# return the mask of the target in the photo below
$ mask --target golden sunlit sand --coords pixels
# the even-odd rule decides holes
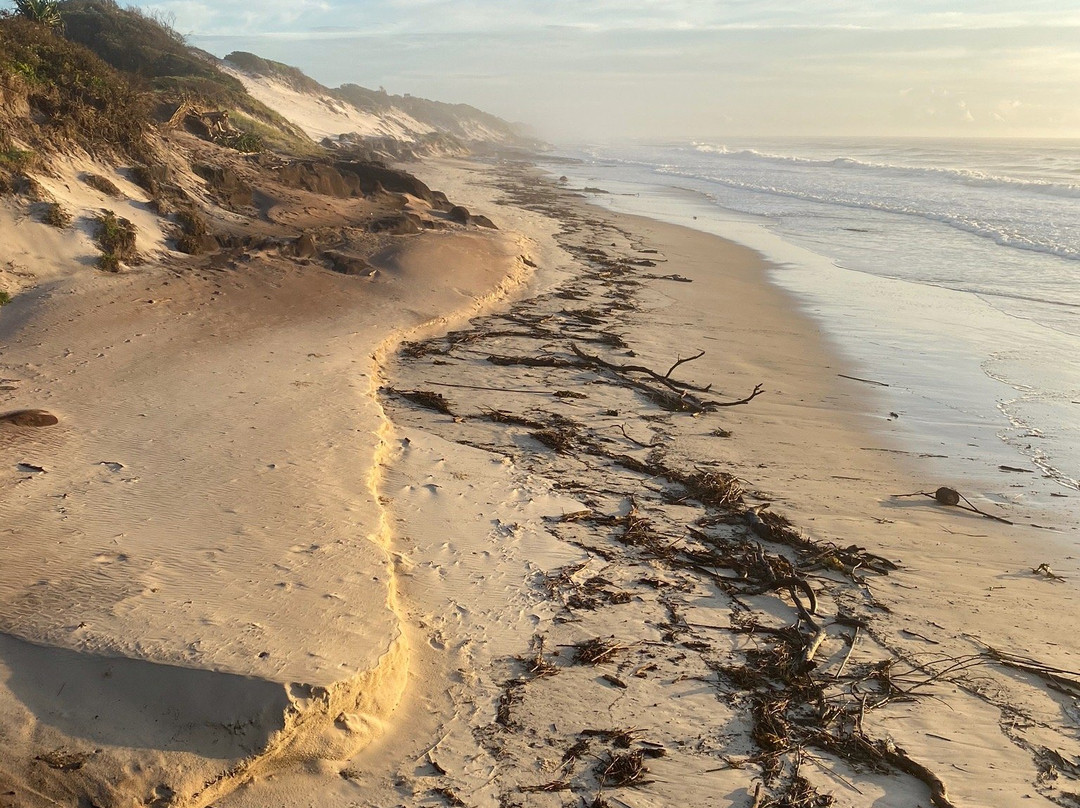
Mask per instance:
[[[488,159],[450,159],[469,149],[409,113],[363,110],[286,74],[244,72],[234,64],[223,69],[259,102],[289,119],[279,133],[297,152],[235,148],[245,134],[185,98],[152,131],[163,181],[146,182],[149,169],[66,145],[39,161],[23,140],[4,141],[3,171],[23,159],[0,203],[0,291],[0,797],[0,806],[251,808],[273,806],[879,806],[1071,805],[1079,772],[1076,560],[1048,527],[953,480],[932,479],[927,463],[882,428],[884,398],[836,349],[795,298],[770,282],[771,267],[758,252],[709,234],[588,205],[585,188],[548,178],[511,149]],[[29,83],[0,87],[0,112],[32,128]],[[506,147],[506,133],[467,115],[459,125],[485,148]],[[136,245],[121,255],[101,236],[105,219],[130,226]],[[314,142],[349,130],[359,140],[320,152]],[[369,161],[393,153],[429,157],[397,168]]]
[[[375,280],[294,269],[255,253],[243,270],[182,276],[149,268],[116,278],[62,280],[7,337],[3,369],[10,407],[46,406],[59,422],[28,431],[27,408],[9,415],[4,450],[10,535],[54,536],[54,542],[9,545],[5,558],[4,725],[25,728],[12,742],[14,783],[79,783],[106,802],[167,788],[176,804],[256,805],[317,795],[325,805],[450,793],[491,805],[511,794],[647,793],[664,803],[712,804],[716,794],[751,796],[763,770],[772,787],[816,789],[845,805],[910,805],[937,788],[941,804],[986,803],[1022,788],[1033,764],[999,728],[1000,710],[1024,710],[1042,743],[1068,749],[1055,727],[1056,696],[990,662],[1042,648],[1038,663],[1068,670],[1040,613],[1066,613],[1073,592],[1034,574],[1007,526],[888,494],[919,489],[918,466],[897,465],[875,447],[867,386],[836,377],[844,368],[786,298],[764,281],[758,256],[714,237],[650,221],[601,213],[513,171],[449,163],[421,168],[422,177],[478,210],[499,210],[500,232],[417,235],[369,259]],[[513,290],[513,298],[466,326],[461,317]],[[675,387],[611,369],[625,366],[654,368]],[[975,755],[987,765],[978,778],[956,774]],[[773,763],[752,763],[759,744],[775,744]],[[789,711],[817,718],[803,728]],[[839,712],[818,714],[821,697]]]

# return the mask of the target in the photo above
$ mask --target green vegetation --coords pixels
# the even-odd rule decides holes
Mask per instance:
[[[144,136],[154,116],[165,121],[180,103],[187,102],[200,109],[227,111],[241,132],[228,144],[243,151],[257,151],[266,146],[310,154],[313,144],[296,126],[249,95],[238,80],[218,69],[213,57],[187,45],[181,35],[159,19],[132,8],[123,9],[113,0],[18,0],[27,6],[27,14],[0,12],[0,96],[5,100],[0,112],[0,132],[6,130],[46,152],[68,143],[76,143],[93,153],[113,152],[151,166],[155,161]],[[44,13],[53,7],[62,19],[61,27],[39,24],[31,6]]]
[[[298,91],[312,93],[321,93],[330,92],[327,88],[305,74],[298,68],[279,62],[263,58],[249,52],[235,51],[225,56],[223,60],[248,73],[268,76],[279,80]]]
[[[143,135],[148,124],[145,101],[127,79],[88,50],[67,40],[52,29],[18,15],[0,18],[0,83],[8,111],[28,108],[29,114],[7,114],[3,122],[10,133],[46,150],[66,142],[77,143],[91,151],[119,151],[138,155],[146,151]]]
[[[240,111],[247,120],[257,121],[273,133],[271,138],[264,132],[251,131],[238,121],[237,127],[281,148],[292,149],[310,144],[310,140],[295,125],[248,94],[242,83],[217,67],[213,57],[187,45],[182,36],[163,22],[132,7],[122,8],[113,0],[65,0],[60,5],[67,37],[93,51],[110,65],[135,77],[162,102],[178,103],[188,101],[202,108],[229,111],[233,120]],[[248,138],[239,141],[240,151],[258,151],[254,140]]]
[[[261,137],[251,132],[242,131],[237,133],[225,136],[218,139],[219,143],[244,153],[254,153],[262,151],[265,148]]]
[[[114,68],[151,81],[166,76],[196,76],[227,84],[230,80],[222,75],[212,63],[187,46],[180,34],[160,21],[133,7],[122,8],[113,0],[64,0],[60,5],[64,23],[64,35],[70,40],[91,50]]]
[[[88,174],[85,178],[86,184],[104,194],[114,198],[119,198],[123,197],[123,193],[112,181],[105,177],[94,174]]]
[[[14,147],[0,149],[0,167],[1,167],[13,172],[20,172],[32,169],[37,163],[37,155],[35,151],[19,149]]]
[[[113,211],[105,210],[97,218],[98,230],[95,238],[103,254],[98,260],[98,267],[104,271],[119,272],[121,262],[132,262],[137,259],[136,244],[137,229],[133,223],[123,217],[117,217]]]
[[[8,292],[0,290],[0,306],[4,306],[11,302],[11,296]]]
[[[232,113],[230,117],[234,126],[244,132],[258,137],[262,144],[261,148],[256,150],[275,149],[287,151],[298,156],[312,156],[324,153],[324,149],[305,135],[293,136],[278,126],[269,124],[261,120],[257,120],[241,112],[237,111]],[[288,127],[294,126],[282,117],[282,119]]]
[[[384,89],[372,90],[353,84],[346,84],[336,89],[328,89],[295,67],[242,51],[234,51],[225,56],[225,61],[250,74],[272,77],[301,92],[329,94],[345,101],[360,109],[378,114],[396,108],[404,111],[419,121],[430,124],[445,132],[453,132],[459,129],[463,120],[475,121],[510,138],[516,137],[512,127],[500,118],[465,104],[449,104],[406,95],[389,95]]]
[[[15,8],[17,14],[36,23],[49,27],[57,27],[62,23],[58,2],[54,0],[15,0]]]
[[[39,158],[37,153],[31,150],[20,149],[12,145],[6,132],[0,131],[0,194],[9,194],[26,190],[29,183],[24,173],[38,166]]]
[[[160,97],[174,104],[186,100],[204,109],[229,111],[230,120],[239,130],[259,136],[267,146],[298,153],[310,153],[314,144],[302,131],[284,117],[250,96],[238,81],[222,73],[221,77],[231,84],[223,84],[205,77],[193,76],[172,76],[157,78],[154,83]],[[239,85],[239,89],[232,87],[232,81]]]
[[[433,126],[445,132],[453,133],[459,129],[463,120],[479,122],[490,130],[502,133],[508,137],[516,137],[513,128],[508,123],[497,117],[466,104],[453,104],[405,95],[388,94],[385,90],[371,90],[355,84],[344,84],[331,93],[361,109],[377,113],[393,108],[401,109],[417,120]]]
[[[72,216],[63,206],[58,203],[53,202],[46,204],[42,214],[42,220],[43,222],[59,229],[65,229],[71,224]]]

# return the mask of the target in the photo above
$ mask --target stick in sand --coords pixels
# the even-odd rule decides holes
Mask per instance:
[[[919,496],[927,496],[944,505],[958,507],[965,510],[969,510],[990,519],[1012,526],[1014,523],[1001,517],[982,511],[975,506],[965,497],[954,489],[943,486],[932,492],[914,492],[909,494],[891,495],[896,498]],[[960,505],[961,499],[967,505]]]

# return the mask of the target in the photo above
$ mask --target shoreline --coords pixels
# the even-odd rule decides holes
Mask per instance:
[[[32,377],[12,401],[42,402],[64,416],[65,439],[15,446],[21,462],[39,462],[51,487],[79,481],[63,464],[106,464],[62,516],[112,531],[125,510],[100,503],[148,478],[177,491],[168,456],[153,444],[177,429],[169,413],[194,407],[178,457],[194,457],[207,478],[179,478],[196,504],[208,491],[247,492],[246,506],[208,514],[242,527],[231,541],[294,541],[305,559],[278,600],[317,654],[331,656],[319,592],[342,600],[344,631],[371,628],[360,581],[379,575],[409,658],[397,666],[398,693],[356,691],[356,713],[291,680],[288,710],[325,706],[323,734],[309,736],[293,767],[239,765],[204,796],[220,808],[289,804],[560,805],[569,792],[591,804],[750,804],[761,785],[766,800],[832,794],[838,805],[991,804],[1023,793],[1035,805],[1058,805],[1073,781],[1077,652],[1057,638],[1076,634],[1076,559],[1051,565],[1066,581],[1039,574],[1008,527],[926,501],[889,498],[923,482],[873,439],[866,388],[834,376],[846,368],[752,250],[698,231],[602,210],[539,182],[529,167],[443,161],[416,173],[503,228],[496,241],[435,235],[407,241],[368,279],[276,269],[255,255],[250,273],[133,273],[44,305],[47,340],[25,343],[4,360]],[[103,694],[48,679],[29,715],[7,652],[4,656],[3,726],[23,728],[25,748],[80,746],[101,734],[89,723],[58,734],[47,691],[69,687],[94,710]],[[127,513],[129,534],[159,536],[94,563],[92,580],[124,584],[129,561],[150,562],[138,597],[119,601],[136,608],[170,582],[152,559],[170,541],[165,488]],[[143,774],[123,786],[140,800],[184,766],[187,779],[222,766],[209,741],[181,760],[148,735]],[[75,774],[45,772],[54,787],[90,782],[102,801],[125,755],[115,739]],[[249,634],[221,625],[217,669],[250,674]],[[205,564],[223,586],[245,577],[223,540]],[[374,565],[356,557],[358,529],[379,549]],[[299,477],[287,491],[266,475],[284,469]],[[144,438],[116,435],[150,414]],[[203,804],[176,788],[169,804]],[[613,369],[614,365],[648,366],[654,377]],[[30,759],[20,788],[43,775]],[[367,745],[354,755],[341,744],[362,737]],[[260,472],[239,485],[235,479],[248,464]],[[183,635],[164,627],[163,650]],[[766,393],[730,407],[761,383]],[[404,315],[417,325],[386,334]],[[256,426],[281,430],[269,445]]]
[[[325,804],[456,801],[471,805],[556,804],[564,789],[600,804],[635,804],[633,796],[683,804],[749,803],[762,776],[774,796],[805,787],[834,795],[838,805],[989,804],[1019,793],[1051,806],[1058,786],[1047,782],[1038,748],[1073,753],[1068,706],[1022,664],[1026,654],[1066,671],[1078,668],[1074,649],[1055,644],[1070,629],[1040,619],[1044,614],[1072,614],[1076,588],[1031,572],[1004,526],[928,502],[890,499],[913,483],[913,469],[865,440],[866,389],[820,371],[845,369],[820,344],[815,326],[764,278],[763,264],[749,250],[701,233],[611,213],[535,188],[528,169],[455,163],[418,172],[438,186],[457,174],[456,197],[479,209],[497,201],[525,227],[554,216],[562,232],[545,225],[566,255],[549,251],[533,293],[444,337],[409,344],[395,362],[395,386],[441,393],[453,414],[438,414],[391,395],[387,401],[400,438],[388,480],[400,531],[398,562],[404,596],[414,617],[419,676],[389,732],[349,765],[350,776],[334,782],[293,773],[234,797],[225,808],[246,808],[273,794],[289,802],[317,788]],[[784,765],[773,771],[760,754],[760,691],[738,661],[748,654],[807,653],[807,625],[823,626],[812,672],[840,705],[860,679],[883,705],[858,724],[867,759],[797,738],[778,747]],[[725,399],[742,396],[761,380],[770,391],[746,405],[698,417],[668,415],[607,389],[611,382],[571,364],[561,322],[597,353],[628,342],[634,362],[660,370],[700,347],[703,312],[718,293],[725,298],[723,344],[678,372],[675,378],[717,383]],[[818,552],[838,553],[836,567],[805,573],[818,603],[811,622],[801,622],[797,595],[741,592],[762,571],[719,572],[754,543],[803,570],[806,534]],[[775,522],[780,548],[718,513],[701,515],[681,494],[694,467],[735,483],[749,511],[764,503],[795,520],[794,533]],[[685,563],[721,540],[734,542],[707,575]],[[895,670],[900,690],[926,691],[926,700],[891,699],[873,670]],[[615,787],[596,760],[626,763],[632,758],[645,767]],[[622,285],[639,284],[632,301],[638,314],[618,316]],[[557,360],[550,366],[486,360],[492,354]],[[615,649],[592,666],[581,662],[588,643]],[[1002,652],[1022,668],[996,667],[989,649]],[[740,622],[752,618],[759,636],[740,640]],[[593,298],[581,288],[599,283],[605,291]],[[659,279],[673,270],[693,283]],[[704,538],[685,526],[706,524]],[[1018,731],[1016,714],[1032,722]],[[987,767],[968,767],[973,754]]]
[[[853,543],[897,562],[901,570],[867,584],[871,599],[883,607],[881,650],[910,661],[985,653],[987,648],[1036,657],[1065,670],[1078,670],[1076,651],[1057,639],[1070,633],[1060,622],[1049,626],[1042,615],[1072,613],[1076,587],[1032,572],[1037,565],[1015,541],[1017,531],[1041,532],[1022,525],[1010,527],[926,501],[895,500],[889,495],[933,488],[916,458],[892,455],[890,442],[874,441],[874,413],[867,403],[873,391],[824,371],[846,372],[842,360],[820,345],[817,327],[806,315],[794,314],[791,294],[770,285],[759,256],[750,249],[644,219],[601,216],[653,249],[661,243],[668,262],[646,272],[688,274],[686,261],[697,251],[701,266],[726,263],[725,275],[709,288],[704,272],[692,276],[694,284],[666,283],[662,294],[675,297],[667,319],[658,322],[650,305],[639,338],[627,337],[637,356],[631,361],[663,371],[672,361],[709,345],[684,342],[681,336],[708,317],[708,300],[740,298],[743,287],[759,296],[750,306],[723,307],[732,324],[724,330],[722,348],[681,369],[691,378],[719,382],[731,398],[740,397],[772,373],[781,387],[747,405],[723,410],[723,428],[733,433],[722,447],[733,454],[718,466],[740,477],[755,471],[746,486],[764,486],[770,500],[818,543],[843,547]],[[1001,746],[981,750],[1008,772],[998,781],[948,783],[953,793],[979,802],[991,799],[995,789],[1020,788],[1021,770],[1038,771],[1017,742],[1003,737]],[[933,734],[934,709],[922,706],[908,716],[913,732],[889,734],[945,765],[952,754],[922,732]],[[1041,695],[998,681],[1000,701],[1048,718],[1058,709]],[[960,686],[947,696],[957,711],[959,736],[965,715],[985,715],[985,708]],[[700,443],[706,431],[703,426],[675,438],[674,447],[693,457],[709,456]],[[1050,566],[1069,580],[1076,580],[1076,560],[1055,556]],[[759,341],[754,329],[766,308],[781,320]],[[703,305],[694,317],[685,313],[696,302]],[[595,216],[597,209],[586,206],[584,216]],[[650,440],[631,431],[635,440]],[[1001,732],[993,722],[986,729]]]
[[[1063,554],[1071,554],[1080,522],[1071,463],[1070,426],[1060,418],[1072,375],[1028,387],[1014,380],[1024,354],[1010,349],[1015,343],[1040,347],[1044,355],[1068,354],[1070,343],[1052,329],[1025,323],[977,294],[851,267],[777,232],[767,219],[719,207],[700,189],[634,180],[555,166],[544,169],[551,174],[567,171],[577,184],[604,185],[613,191],[586,196],[603,208],[649,216],[727,238],[761,252],[771,264],[770,280],[788,290],[834,345],[888,400],[880,411],[877,431],[890,432],[901,448],[919,456],[936,478],[982,500],[984,507],[1014,510],[1060,533],[1052,537]],[[1052,435],[1050,442],[1015,410],[1032,406],[1051,389],[1058,408],[1058,419],[1039,424]]]

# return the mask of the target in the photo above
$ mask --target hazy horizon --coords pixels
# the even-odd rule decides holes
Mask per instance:
[[[871,8],[852,2],[799,3],[788,0],[670,0],[598,0],[585,7],[570,0],[374,0],[365,3],[334,0],[275,0],[258,8],[232,0],[210,4],[199,0],[141,0],[135,5],[167,18],[193,44],[220,56],[239,49],[293,65],[327,86],[351,83],[450,102],[468,103],[512,121],[526,123],[541,137],[558,140],[606,137],[889,136],[924,137],[1080,137],[1080,11],[1059,0],[1032,0],[1021,12],[1000,1],[952,4],[927,0],[897,0]]]

